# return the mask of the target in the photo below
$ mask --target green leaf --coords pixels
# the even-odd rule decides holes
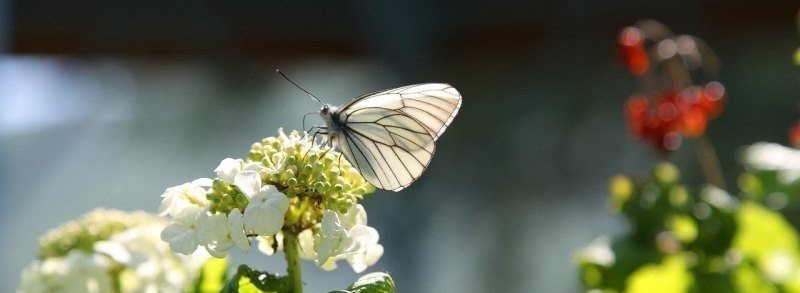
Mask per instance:
[[[395,288],[392,278],[388,274],[381,272],[375,272],[362,276],[346,290],[339,290],[328,292],[331,293],[395,293]]]
[[[748,263],[748,267],[741,269],[737,271],[739,278],[737,285],[747,288],[755,286],[759,288],[771,286],[770,283],[782,285],[784,290],[790,292],[800,292],[800,276],[794,273],[800,269],[800,236],[794,228],[781,214],[752,201],[746,201],[742,205],[738,218],[741,227],[734,240],[733,247],[739,251]]]
[[[693,277],[687,268],[684,258],[679,255],[664,257],[663,263],[645,265],[634,272],[628,277],[626,292],[634,293],[641,292],[657,292],[661,293],[678,292],[687,292],[693,281]]]
[[[231,278],[221,292],[222,293],[237,293],[241,292],[248,293],[258,293],[267,292],[280,293],[289,292],[289,280],[287,276],[280,276],[264,272],[253,270],[245,265],[240,265],[236,274]]]
[[[201,271],[194,288],[193,292],[200,293],[214,293],[219,292],[225,285],[225,281],[227,278],[227,263],[226,259],[221,259],[211,258],[202,266]]]

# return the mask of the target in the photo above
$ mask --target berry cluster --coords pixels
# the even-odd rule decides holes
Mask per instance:
[[[694,85],[691,79],[693,68],[687,67],[688,61],[704,60],[703,54],[709,57],[709,52],[701,52],[697,43],[703,43],[698,39],[688,36],[673,37],[667,28],[660,24],[651,21],[638,23],[642,26],[625,27],[620,33],[618,39],[620,58],[627,70],[642,81],[646,91],[657,94],[648,96],[640,93],[633,94],[626,103],[624,112],[629,131],[637,138],[646,141],[663,153],[675,150],[680,147],[683,137],[700,137],[705,131],[709,120],[718,117],[722,111],[725,93],[724,86],[715,80],[702,86]],[[662,48],[671,48],[679,43],[684,45],[674,50],[667,50]],[[666,55],[666,51],[674,52]]]
[[[650,143],[660,151],[664,152],[675,150],[681,145],[682,137],[698,137],[704,133],[709,119],[716,118],[721,113],[724,99],[724,86],[718,82],[711,82],[703,86],[691,86],[679,92],[669,91],[661,93],[652,104],[647,97],[641,94],[634,94],[628,99],[625,109],[625,115],[629,130],[634,136]]]

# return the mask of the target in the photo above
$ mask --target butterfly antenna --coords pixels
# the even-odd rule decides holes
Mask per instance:
[[[299,89],[304,92],[310,97],[321,104],[325,105],[326,104],[309,92],[301,87],[296,83],[289,78],[282,72],[278,69],[276,69],[276,72]]]

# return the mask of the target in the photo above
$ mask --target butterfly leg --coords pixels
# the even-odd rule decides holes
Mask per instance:
[[[341,161],[342,153],[339,153],[338,160],[337,158],[338,163],[338,167],[337,167],[340,171],[341,173]]]
[[[318,133],[319,131],[322,126],[316,125],[312,125],[306,132],[307,134],[311,134],[312,136],[312,137],[316,135],[317,131]],[[314,142],[316,141],[312,139],[312,142]]]
[[[322,126],[314,125],[316,126],[312,126],[310,130],[312,130],[312,138],[311,140],[312,144],[302,157],[303,161],[307,155],[313,147],[314,143],[316,143],[317,136],[320,135],[325,135],[328,133],[326,127]]]
[[[303,130],[306,130],[305,126],[306,118],[310,115],[315,114],[319,114],[316,112],[309,112],[304,115],[302,121]],[[316,126],[312,126],[311,129],[308,129],[307,132],[311,132],[311,130]]]

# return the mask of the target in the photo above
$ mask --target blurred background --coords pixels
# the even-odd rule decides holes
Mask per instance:
[[[0,292],[12,292],[18,283],[21,269],[36,256],[38,235],[97,207],[156,212],[163,189],[209,175],[223,157],[245,157],[251,143],[277,133],[277,128],[301,129],[301,116],[320,107],[273,71],[278,67],[313,94],[335,105],[370,91],[421,82],[448,82],[465,96],[461,112],[438,144],[438,151],[424,178],[400,193],[380,191],[364,200],[372,225],[379,230],[386,254],[370,271],[387,271],[394,277],[400,292],[573,292],[581,290],[573,253],[600,235],[624,232],[624,222],[606,210],[608,179],[616,173],[642,174],[659,158],[646,144],[629,139],[621,111],[625,99],[636,90],[636,81],[619,65],[614,44],[619,29],[645,17],[661,21],[674,31],[702,37],[723,61],[719,79],[727,88],[728,99],[724,115],[711,123],[707,135],[714,142],[730,189],[742,169],[736,160],[740,146],[762,140],[785,143],[788,126],[798,115],[798,73],[791,56],[799,44],[796,1],[694,0],[654,1],[461,1],[458,5],[444,1],[248,1],[230,5],[210,1],[0,1],[0,260]],[[304,272],[309,293],[342,288],[357,278],[347,266],[328,273],[305,261]],[[671,155],[690,187],[704,181],[690,143]],[[235,254],[233,262],[283,272],[283,258]]]

